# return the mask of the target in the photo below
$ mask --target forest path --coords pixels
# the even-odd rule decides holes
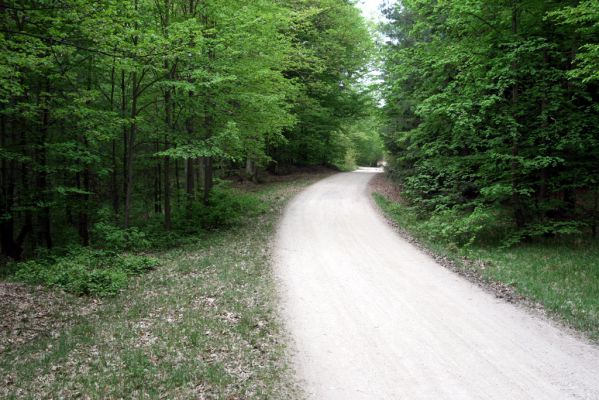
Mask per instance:
[[[284,316],[295,343],[294,363],[303,386],[311,399],[324,400],[381,399],[545,399],[599,399],[599,349],[563,331],[544,319],[497,298],[441,266],[428,256],[399,236],[379,215],[369,197],[368,182],[376,171],[364,169],[356,172],[337,174],[313,185],[297,196],[289,205],[281,223],[276,247],[277,263],[276,270]]]

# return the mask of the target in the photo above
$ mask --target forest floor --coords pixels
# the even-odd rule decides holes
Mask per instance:
[[[575,238],[551,239],[543,239],[506,248],[497,245],[479,244],[464,249],[428,239],[423,224],[405,202],[398,187],[381,173],[371,181],[370,185],[377,203],[390,221],[406,239],[418,246],[436,259],[441,264],[494,293],[497,297],[512,302],[522,304],[536,312],[548,315],[559,323],[575,329],[595,342],[599,342],[599,240]]]
[[[134,279],[128,288],[115,297],[100,299],[73,296],[60,291],[0,281],[0,399],[82,398],[86,399],[125,398],[214,399],[274,399],[293,398],[297,392],[286,362],[284,333],[279,322],[270,262],[272,237],[280,214],[288,199],[305,186],[331,173],[326,170],[300,172],[260,185],[249,184],[237,185],[258,195],[268,206],[269,211],[247,221],[235,228],[202,234],[191,244],[152,254],[161,264],[153,271]]]
[[[276,270],[286,323],[295,343],[294,364],[302,386],[311,399],[482,399],[599,399],[599,348],[535,312],[500,298],[441,265],[426,253],[395,231],[380,214],[370,195],[369,182],[376,175],[371,168],[349,173],[337,174],[308,187],[288,205],[280,226],[276,249]]]

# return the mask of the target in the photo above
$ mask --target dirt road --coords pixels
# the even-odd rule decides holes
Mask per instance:
[[[325,400],[380,399],[433,400],[452,399],[540,399],[599,399],[599,349],[571,336],[547,321],[511,304],[506,303],[435,263],[431,258],[397,235],[377,213],[367,194],[367,185],[373,174],[373,170],[334,175],[310,187],[294,199],[287,209],[279,230],[276,271],[283,304],[283,312],[296,346],[295,362],[298,374],[311,399]]]

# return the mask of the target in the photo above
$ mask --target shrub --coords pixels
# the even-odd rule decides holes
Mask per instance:
[[[266,207],[256,195],[239,191],[228,187],[224,182],[220,182],[211,192],[208,204],[197,202],[193,205],[191,221],[182,216],[178,217],[183,220],[183,225],[189,230],[197,230],[198,227],[205,229],[212,230],[229,227],[241,223],[244,218],[258,215],[266,211]]]
[[[157,261],[147,257],[132,255],[120,255],[110,251],[83,249],[78,248],[70,251],[66,256],[43,260],[32,260],[18,264],[13,278],[18,281],[33,284],[42,284],[50,286],[60,287],[69,292],[83,295],[106,296],[114,295],[126,286],[130,276],[140,274],[155,267]]]
[[[100,222],[95,224],[94,224],[91,230],[93,241],[104,248],[116,250],[123,250],[142,249],[150,246],[150,241],[146,238],[146,234],[142,231],[135,227],[124,229],[114,225],[104,222]]]
[[[495,225],[496,221],[496,216],[492,210],[479,206],[469,213],[455,209],[441,208],[436,211],[427,221],[423,223],[422,228],[433,240],[440,240],[446,243],[452,243],[459,246],[468,246],[474,243],[478,239],[481,232],[486,228]]]

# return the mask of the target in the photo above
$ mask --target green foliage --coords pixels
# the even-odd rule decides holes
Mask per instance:
[[[440,209],[433,213],[431,217],[422,224],[423,230],[429,234],[430,239],[434,240],[438,240],[448,244],[454,244],[460,246],[471,246],[476,240],[481,238],[480,234],[497,226],[497,216],[492,210],[481,207],[477,207],[473,212],[465,212],[454,209]]]
[[[280,323],[268,254],[278,217],[288,199],[322,175],[306,175],[302,178],[257,186],[255,192],[269,208],[270,212],[258,216],[239,228],[205,235],[183,247],[171,248],[157,253],[161,266],[111,300],[98,302],[84,298],[79,299],[54,293],[43,294],[43,299],[52,299],[52,315],[41,315],[27,322],[19,320],[19,338],[28,337],[28,342],[6,347],[0,354],[0,375],[11,377],[11,385],[0,385],[0,399],[20,398],[43,399],[70,397],[64,393],[85,393],[92,397],[124,399],[163,397],[169,399],[192,399],[202,395],[212,399],[294,399],[298,396],[292,370],[287,365],[285,333]],[[65,324],[51,325],[52,334],[41,330],[40,317],[45,321],[54,314]],[[218,360],[207,362],[206,356],[218,352]],[[81,309],[91,307],[94,312],[89,315]],[[21,311],[15,318],[24,316]]]
[[[65,0],[58,3],[32,2],[28,7],[6,4],[0,14],[0,181],[0,223],[2,255],[15,259],[31,258],[39,248],[67,247],[76,242],[118,249],[144,248],[152,240],[160,240],[156,220],[161,219],[166,236],[178,241],[173,222],[194,208],[199,221],[187,221],[188,225],[213,227],[232,224],[240,207],[221,192],[210,195],[215,178],[222,177],[246,164],[248,178],[258,181],[258,169],[275,165],[304,164],[329,164],[345,157],[350,164],[367,147],[371,153],[371,135],[348,140],[349,126],[372,113],[372,96],[360,81],[374,50],[367,26],[354,3],[343,0],[270,1],[207,0],[199,2],[179,0]],[[189,205],[199,198],[212,206]],[[151,223],[153,239],[143,235]],[[110,207],[108,215],[93,212]]]
[[[208,203],[194,202],[190,220],[185,216],[181,216],[180,224],[186,231],[191,232],[201,229],[212,230],[227,228],[240,224],[246,219],[260,214],[266,212],[267,207],[256,195],[229,188],[224,182],[217,185],[212,191]]]
[[[129,277],[141,274],[156,267],[156,262],[153,258],[124,254],[117,254],[109,251],[85,249],[72,249],[66,256],[54,257],[47,260],[31,260],[19,264],[12,279],[31,284],[43,284],[49,286],[57,286],[69,292],[82,295],[105,296],[115,295],[121,290],[126,287]]]
[[[580,78],[586,83],[599,81],[599,1],[595,0],[586,0],[580,2],[575,6],[569,6],[559,10],[549,13],[548,16],[558,22],[558,23],[576,31],[583,39],[583,44],[579,47],[576,57],[577,65],[569,74],[575,78]]]
[[[572,8],[558,2],[524,1],[500,2],[471,1],[431,2],[406,0],[386,10],[389,22],[383,29],[390,39],[384,49],[384,111],[387,121],[384,131],[384,141],[390,156],[390,172],[400,183],[406,196],[424,217],[440,224],[438,231],[460,236],[463,229],[444,229],[445,221],[453,216],[476,229],[481,210],[491,210],[489,216],[499,213],[510,228],[501,230],[507,244],[533,237],[588,232],[588,226],[596,231],[598,210],[596,168],[599,163],[599,142],[595,131],[598,124],[596,87],[593,78],[597,66],[592,55],[597,42],[597,1],[585,1]],[[456,241],[468,243],[470,238]]]
[[[94,224],[91,231],[94,244],[106,249],[123,251],[128,250],[140,250],[148,248],[151,243],[146,237],[146,234],[137,227],[133,227],[125,229],[105,222],[99,222]]]
[[[475,244],[486,243],[497,243],[496,235],[504,229],[501,214],[492,208],[478,207],[472,211],[466,211],[455,208],[451,209],[440,207],[431,214],[417,213],[416,208],[392,202],[380,194],[374,193],[375,200],[379,206],[403,227],[409,227],[419,238],[429,242],[433,242],[449,246],[468,248]]]
[[[284,140],[274,144],[269,154],[277,163],[285,165],[336,165],[344,169],[351,168],[351,146],[346,139],[348,127],[368,116],[374,108],[371,94],[359,80],[365,73],[374,52],[373,41],[367,26],[358,9],[350,2],[338,0],[309,0],[305,1],[285,0],[285,4],[293,11],[289,32],[292,36],[295,53],[286,74],[296,82],[299,91],[292,103],[292,110],[296,117],[294,128],[284,130]]]
[[[379,113],[372,108],[369,115],[364,115],[354,121],[346,123],[337,130],[331,134],[329,150],[330,159],[328,162],[340,170],[345,171],[349,171],[353,170],[358,166],[376,166],[378,161],[384,160],[384,144],[380,135],[381,125]]]

